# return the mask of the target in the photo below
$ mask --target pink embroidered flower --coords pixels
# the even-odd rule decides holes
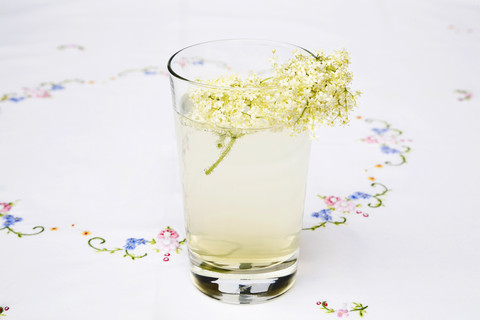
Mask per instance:
[[[158,234],[157,238],[162,239],[169,238],[173,238],[175,239],[179,237],[178,233],[174,230],[168,227],[167,228],[163,230]]]
[[[366,137],[364,140],[366,143],[375,144],[373,143],[378,143],[378,141],[375,137],[371,136]]]
[[[339,317],[347,317],[349,316],[349,312],[345,307],[344,309],[340,309],[336,310],[338,318]]]
[[[328,197],[324,199],[326,200],[324,200],[327,206],[333,207],[335,204],[336,203],[341,200],[339,197],[331,196]]]
[[[335,209],[340,211],[343,213],[348,212],[352,212],[354,211],[356,207],[355,203],[351,201],[343,200],[339,199],[338,202],[337,200],[333,206]]]
[[[178,233],[174,230],[168,227],[167,228],[163,230],[158,234],[157,238],[159,239],[157,242],[158,249],[161,251],[166,252],[176,251],[179,248],[180,244],[177,238],[179,237]]]
[[[393,135],[386,135],[382,136],[379,136],[378,139],[378,143],[385,144],[396,144],[398,143],[397,138],[397,136]]]
[[[9,212],[12,207],[12,203],[0,203],[1,209],[0,208],[0,213],[4,213]]]
[[[28,96],[31,96],[37,98],[46,98],[50,97],[50,96],[49,92],[43,89],[38,88],[34,89],[28,88],[24,88],[25,92]]]

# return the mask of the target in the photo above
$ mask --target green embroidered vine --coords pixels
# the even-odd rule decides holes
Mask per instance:
[[[364,317],[367,313],[366,308],[367,310],[368,306],[365,306],[361,303],[352,302],[352,304],[349,309],[349,307],[345,304],[342,308],[339,308],[335,309],[328,306],[330,305],[325,301],[319,301],[316,303],[320,308],[321,310],[326,311],[324,312],[328,314],[331,313],[336,313],[337,317],[347,317],[352,313],[358,313],[359,317]]]
[[[0,203],[0,225],[4,225],[0,230],[6,230],[8,234],[12,233],[17,235],[20,239],[23,236],[33,236],[41,233],[46,229],[42,226],[36,226],[32,228],[39,231],[32,233],[25,233],[17,231],[13,228],[14,225],[23,221],[23,218],[10,214],[10,210],[15,206],[17,201],[14,202],[6,202]]]
[[[4,307],[0,306],[0,316],[1,316],[3,317],[7,315],[5,313],[4,315],[4,310],[5,312],[8,311],[10,308],[7,306]]]
[[[380,200],[380,197],[386,195],[387,192],[392,191],[389,189],[384,185],[380,183],[376,182],[375,182],[370,185],[372,187],[381,186],[379,187],[383,188],[383,191],[374,195],[371,197],[378,201],[377,202],[376,204],[372,205],[372,203],[368,203],[368,206],[372,208],[377,208],[383,205],[383,202],[381,198]]]
[[[341,225],[346,223],[347,219],[344,217],[340,217],[341,221],[325,221],[316,225],[312,227],[306,228],[301,229],[304,230],[311,230],[313,231],[317,229],[322,227],[326,227],[327,224]]]
[[[178,239],[179,235],[175,230],[168,226],[158,234],[156,239],[147,240],[143,238],[128,238],[123,248],[121,247],[117,247],[109,249],[102,246],[106,241],[106,240],[100,237],[94,237],[88,240],[88,245],[98,252],[106,252],[112,254],[119,252],[123,252],[123,257],[129,257],[133,260],[146,257],[149,254],[145,253],[140,255],[133,252],[137,247],[147,245],[155,246],[151,249],[158,253],[163,252],[165,257],[162,259],[165,261],[169,261],[171,252],[180,253],[182,245],[186,244],[186,239],[180,240]],[[98,242],[97,244],[93,244],[93,242]]]
[[[400,166],[407,163],[406,155],[411,151],[410,147],[405,145],[401,145],[402,150],[396,147],[392,147],[391,145],[405,142],[405,139],[399,137],[404,134],[401,130],[394,128],[387,122],[382,120],[368,118],[364,121],[368,123],[373,123],[377,122],[383,124],[383,128],[372,128],[372,131],[376,133],[374,136],[370,136],[364,139],[365,142],[370,143],[380,144],[381,151],[386,154],[395,154],[399,156],[400,160],[401,161],[393,162],[389,160],[384,162],[385,165],[394,166]],[[393,135],[388,133],[393,132]]]
[[[37,235],[43,232],[44,232],[45,228],[42,226],[36,226],[31,229],[33,230],[40,229],[40,230],[34,233],[25,233],[16,231],[10,227],[6,227],[0,228],[0,231],[5,230],[7,230],[7,234],[11,233],[15,234],[20,238],[23,236],[32,236]]]
[[[133,260],[146,257],[148,253],[145,253],[141,256],[133,254],[129,252],[129,249],[125,248],[115,248],[111,249],[103,248],[99,248],[93,245],[92,241],[100,240],[99,246],[103,244],[107,241],[106,240],[100,237],[94,237],[88,240],[88,245],[99,252],[107,252],[112,254],[118,251],[124,251],[124,253],[123,257],[129,257]],[[155,244],[155,240],[153,239],[150,241],[145,241],[148,243]]]

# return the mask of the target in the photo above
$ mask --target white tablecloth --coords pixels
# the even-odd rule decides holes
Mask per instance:
[[[220,319],[332,319],[340,317],[360,318],[359,305],[366,307],[365,319],[478,319],[480,243],[479,192],[480,99],[480,7],[478,1],[222,1],[114,1],[31,0],[0,2],[0,243],[0,315],[12,320],[49,319]],[[165,73],[167,58],[177,50],[197,42],[225,38],[261,38],[290,42],[313,50],[323,49],[329,52],[345,47],[351,54],[355,88],[364,92],[350,127],[319,130],[319,140],[313,143],[305,210],[305,228],[320,227],[303,231],[298,281],[290,291],[272,302],[251,306],[236,306],[219,303],[198,292],[190,282],[185,236],[169,83]],[[129,238],[139,239],[133,249],[125,250]],[[167,234],[178,234],[178,238],[168,238]],[[325,301],[325,308],[316,303]]]

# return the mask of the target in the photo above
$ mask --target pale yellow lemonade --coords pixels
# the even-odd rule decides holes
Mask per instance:
[[[194,125],[176,112],[175,118],[183,179],[184,202],[187,227],[187,238],[191,252],[204,262],[225,269],[231,269],[272,266],[288,259],[295,254],[298,247],[302,221],[310,145],[310,136],[305,132],[293,136],[289,130],[274,130],[270,129],[250,130],[237,139],[224,159],[207,175],[205,171],[217,161],[229,140],[228,136],[219,146],[219,133]]]

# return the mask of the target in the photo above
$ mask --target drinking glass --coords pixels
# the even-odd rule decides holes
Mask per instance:
[[[307,132],[296,134],[280,127],[266,125],[253,128],[231,127],[219,127],[207,122],[192,119],[192,111],[199,107],[192,98],[199,91],[217,95],[240,96],[244,97],[250,93],[267,92],[274,95],[278,87],[246,88],[225,87],[205,84],[205,80],[230,75],[246,75],[252,71],[267,80],[272,75],[271,60],[273,50],[280,63],[291,57],[295,50],[310,54],[305,49],[286,43],[258,40],[221,40],[197,44],[180,50],[169,59],[168,64],[172,93],[183,190],[183,198],[187,240],[193,282],[200,291],[211,297],[227,303],[240,304],[252,304],[272,299],[286,292],[294,283],[296,274],[299,243],[304,208],[306,181],[310,149],[310,138]]]

